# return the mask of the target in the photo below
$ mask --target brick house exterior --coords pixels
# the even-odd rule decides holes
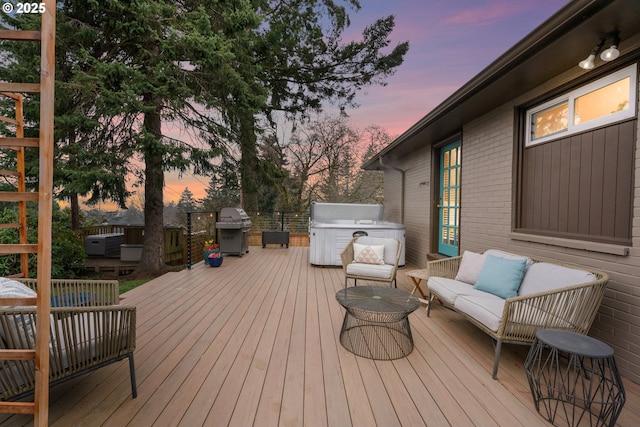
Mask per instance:
[[[419,266],[426,265],[427,255],[438,253],[440,194],[440,149],[450,141],[459,141],[461,154],[459,184],[459,254],[465,250],[478,251],[495,248],[597,268],[610,274],[608,289],[590,334],[612,345],[622,375],[640,384],[640,154],[638,114],[640,55],[640,8],[635,0],[582,1],[576,0],[567,5],[362,166],[366,169],[384,170],[385,220],[404,223],[406,227],[406,261]],[[562,144],[584,157],[589,153],[591,163],[581,166],[577,160],[564,161],[551,157],[534,165],[528,157],[535,147],[524,126],[537,106],[573,93],[600,81],[622,69],[631,69],[632,116],[576,133],[562,141],[552,140],[546,144],[549,150]],[[583,168],[567,192],[577,205],[552,210],[550,222],[555,223],[554,215],[564,216],[568,229],[561,232],[534,230],[525,222],[524,199],[534,197],[525,184],[530,173],[541,189],[536,196],[544,198],[544,192],[559,191],[553,177],[547,183],[545,177],[557,174],[551,162],[562,169]],[[596,61],[595,69],[585,70],[577,66],[605,33],[619,31],[619,58],[611,62]],[[590,229],[584,228],[577,221],[589,221],[604,230],[608,221],[621,232],[589,238]],[[618,194],[608,203],[591,199],[612,197],[611,190],[589,191],[609,179],[621,180],[613,185]],[[617,152],[618,160],[600,160],[613,154]],[[627,171],[611,179],[614,170]],[[604,207],[596,214],[595,202]],[[534,176],[535,167],[544,172]],[[584,215],[586,205],[591,215]]]

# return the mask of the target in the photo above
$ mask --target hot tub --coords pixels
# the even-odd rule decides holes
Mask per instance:
[[[382,220],[384,209],[382,205],[329,203],[312,203],[310,215],[309,237],[310,241],[310,264],[320,266],[341,266],[340,254],[348,242],[357,234],[362,234],[374,237],[396,238],[402,242],[402,251],[400,257],[399,266],[405,266],[405,225]]]

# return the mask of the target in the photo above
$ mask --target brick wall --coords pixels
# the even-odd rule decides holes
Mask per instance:
[[[511,230],[511,198],[513,182],[512,171],[513,154],[512,111],[508,106],[504,106],[465,126],[462,144],[461,189],[461,251],[466,250],[478,251],[486,249],[487,243],[507,249],[511,244],[508,236]]]
[[[426,265],[426,255],[429,250],[430,229],[428,225],[430,221],[430,146],[426,143],[424,148],[419,150],[409,158],[401,160],[401,168],[404,172],[404,218],[402,218],[402,172],[390,168],[385,171],[384,178],[384,194],[385,220],[406,224],[405,244],[406,262],[413,265],[420,266]]]
[[[514,107],[543,95],[550,89],[575,78],[575,72],[571,70],[508,104],[502,106],[463,126],[461,184],[461,250],[482,251],[492,247],[587,266],[605,271],[610,277],[608,289],[590,334],[612,345],[618,365],[623,375],[636,383],[640,383],[640,143],[636,142],[634,198],[633,241],[628,257],[547,244],[511,239],[514,185]],[[394,165],[405,171],[405,203],[404,222],[406,226],[406,257],[408,263],[423,266],[430,247],[430,197],[432,184],[430,180],[431,144],[441,141],[425,141],[424,147]],[[388,168],[385,172],[385,209],[388,220],[399,221],[401,185],[401,173]]]
[[[480,251],[493,247],[595,268],[605,271],[610,277],[608,290],[589,334],[613,346],[621,373],[636,383],[640,383],[640,143],[636,145],[636,161],[633,233],[633,245],[628,256],[621,256],[559,246],[511,239],[513,203],[513,112],[514,104],[501,107],[464,127],[462,171],[461,232],[461,252],[465,250]]]

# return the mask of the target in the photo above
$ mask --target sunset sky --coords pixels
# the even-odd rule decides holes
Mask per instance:
[[[396,25],[392,37],[393,45],[407,40],[411,44],[404,61],[384,87],[378,86],[367,88],[358,95],[356,102],[361,106],[356,110],[348,111],[351,126],[362,129],[372,124],[380,126],[393,136],[397,137],[539,25],[567,4],[566,0],[361,0],[361,11],[351,14],[351,32],[358,33],[378,18],[394,14]],[[176,201],[187,186],[197,199],[205,197],[204,189],[208,184],[209,178],[186,175],[179,179],[173,175],[167,174],[165,202]]]

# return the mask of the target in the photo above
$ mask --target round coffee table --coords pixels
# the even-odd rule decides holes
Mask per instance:
[[[407,292],[396,288],[380,286],[357,286],[343,289],[336,293],[336,299],[346,310],[340,335],[340,342],[346,349],[359,356],[377,360],[391,360],[407,356],[413,350],[413,342],[408,315],[420,307],[420,300]]]

